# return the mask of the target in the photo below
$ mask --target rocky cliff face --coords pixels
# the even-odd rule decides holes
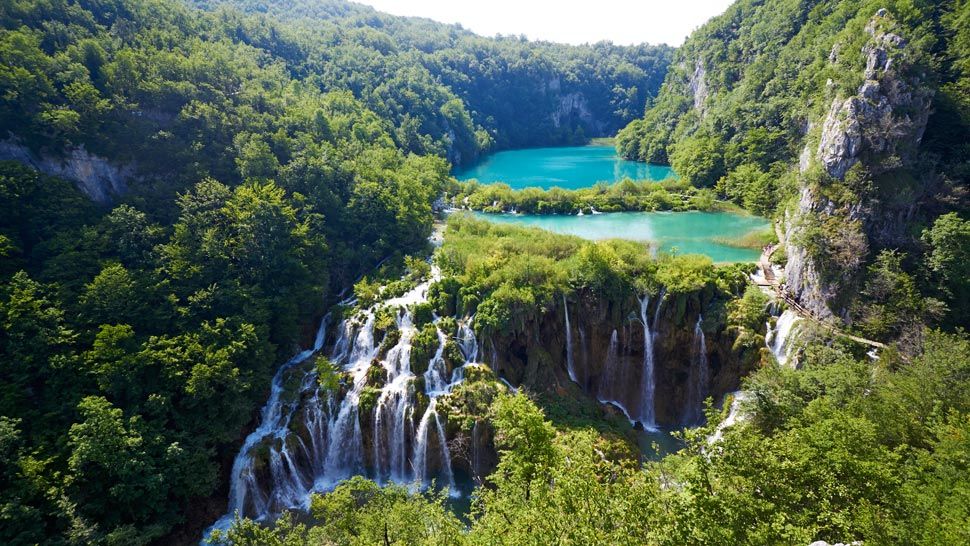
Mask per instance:
[[[128,183],[136,178],[134,167],[130,165],[119,166],[103,158],[88,153],[82,145],[71,149],[60,158],[47,155],[38,156],[14,140],[0,141],[0,159],[18,161],[48,175],[58,176],[71,181],[87,196],[94,201],[101,204],[108,204],[127,191]]]
[[[677,296],[655,295],[649,299],[642,315],[637,298],[631,297],[626,302],[610,302],[582,293],[550,309],[541,322],[527,332],[508,337],[496,337],[484,343],[485,357],[496,371],[513,383],[535,391],[549,391],[574,379],[586,394],[623,412],[632,420],[638,420],[638,411],[644,402],[644,362],[645,358],[644,317],[652,339],[654,379],[653,406],[656,425],[675,426],[696,423],[700,404],[708,396],[717,400],[725,394],[737,389],[743,372],[740,358],[732,350],[734,337],[717,319],[716,303],[704,292]],[[712,320],[702,319],[706,311]],[[568,309],[569,327],[565,324]]]
[[[586,126],[592,129],[595,134],[602,134],[604,130],[605,125],[602,121],[595,119],[590,111],[586,97],[581,92],[573,92],[558,97],[558,103],[557,107],[550,115],[554,126],[557,128],[561,127],[568,119],[573,118],[580,120]]]
[[[694,108],[703,114],[704,107],[708,97],[708,92],[706,80],[706,72],[702,58],[696,58],[695,63],[694,70],[689,79],[688,84],[693,100]]]
[[[785,216],[785,239],[788,261],[786,268],[786,288],[817,317],[849,319],[846,306],[851,288],[866,260],[871,237],[885,238],[899,217],[898,211],[887,210],[873,195],[866,195],[858,188],[851,188],[851,197],[844,191],[831,191],[834,184],[845,182],[852,167],[861,166],[860,174],[870,179],[912,165],[929,116],[932,92],[909,64],[906,39],[888,30],[885,10],[880,10],[866,28],[869,38],[863,50],[866,66],[860,68],[865,79],[853,96],[834,98],[823,121],[817,146],[806,145],[798,165],[804,180],[797,206]],[[822,177],[807,177],[816,164],[822,171]],[[833,63],[841,53],[837,47],[829,58]]]

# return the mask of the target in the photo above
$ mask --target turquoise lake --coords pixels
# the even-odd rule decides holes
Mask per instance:
[[[503,182],[515,189],[530,187],[550,188],[556,186],[568,189],[585,188],[602,181],[613,183],[624,179],[660,181],[674,176],[671,167],[624,160],[617,156],[613,146],[592,145],[575,147],[536,148],[504,151],[490,155],[477,165],[456,171],[454,175],[460,180],[476,179],[483,183]]]
[[[763,230],[769,225],[768,221],[761,217],[723,212],[695,212],[622,212],[580,216],[568,215],[527,215],[474,213],[479,217],[493,222],[532,226],[558,233],[574,235],[591,240],[619,238],[647,242],[662,251],[673,251],[679,254],[693,253],[709,255],[716,263],[757,261],[761,250],[735,247],[723,244],[723,240],[738,239],[753,231]]]

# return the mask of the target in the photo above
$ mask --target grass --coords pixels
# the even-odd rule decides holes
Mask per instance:
[[[777,242],[776,236],[771,226],[766,228],[749,232],[740,237],[718,237],[713,239],[715,243],[735,248],[754,249],[760,249],[769,244]]]
[[[589,145],[594,146],[615,146],[615,138],[611,137],[599,137],[590,139]]]

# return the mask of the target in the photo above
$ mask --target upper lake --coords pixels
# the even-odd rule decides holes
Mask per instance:
[[[591,186],[599,182],[615,183],[624,179],[661,181],[675,176],[670,167],[625,160],[618,157],[613,146],[591,145],[574,147],[533,148],[498,152],[485,158],[482,162],[468,168],[456,170],[454,174],[460,181],[475,179],[483,183],[503,182],[515,189],[531,187],[577,189]]]

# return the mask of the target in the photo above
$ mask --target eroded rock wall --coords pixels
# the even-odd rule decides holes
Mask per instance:
[[[80,191],[92,200],[101,204],[109,204],[127,191],[129,182],[136,178],[134,165],[118,165],[88,152],[83,145],[70,149],[61,157],[46,155],[36,155],[25,146],[12,139],[0,141],[0,159],[18,161],[48,175],[60,177],[72,181]]]
[[[933,93],[910,63],[908,45],[904,38],[885,29],[890,26],[884,9],[879,11],[866,28],[869,38],[863,50],[866,65],[858,67],[865,79],[853,96],[834,98],[824,119],[816,146],[810,138],[801,156],[799,167],[803,180],[797,205],[787,213],[785,220],[785,242],[788,259],[785,278],[786,288],[802,305],[819,318],[848,320],[848,303],[868,256],[872,237],[884,241],[901,228],[912,211],[912,204],[895,211],[860,188],[832,191],[832,184],[845,182],[852,169],[859,165],[868,179],[912,166],[928,120]],[[829,58],[833,63],[842,52],[835,48]],[[822,170],[821,176],[811,173],[816,167]]]

